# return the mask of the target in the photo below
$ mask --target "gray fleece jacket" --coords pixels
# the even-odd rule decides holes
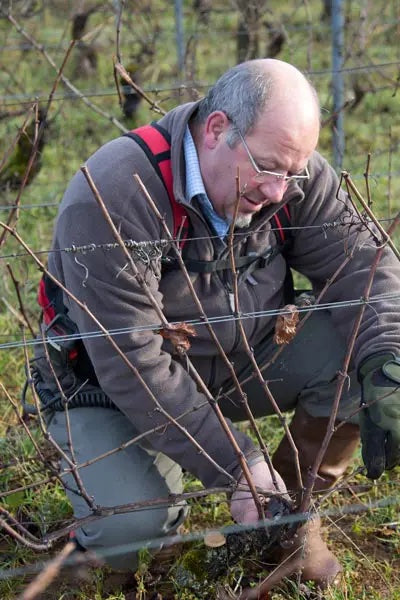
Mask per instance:
[[[347,253],[354,249],[353,257],[336,278],[323,299],[328,302],[361,298],[377,247],[369,232],[362,229],[343,192],[338,192],[338,179],[326,161],[315,151],[309,163],[310,179],[301,184],[290,183],[282,203],[262,210],[235,241],[235,256],[261,252],[278,242],[269,220],[274,212],[288,202],[293,227],[291,247],[284,257],[279,253],[268,266],[255,270],[250,278],[242,277],[238,286],[241,312],[257,312],[280,308],[284,303],[284,283],[288,268],[292,267],[309,278],[316,294],[343,262]],[[182,363],[174,357],[169,343],[153,328],[161,322],[127,264],[127,260],[120,249],[107,250],[97,249],[76,257],[71,253],[55,252],[50,255],[49,269],[72,293],[85,303],[107,330],[127,330],[113,338],[137,369],[164,409],[175,418],[187,413],[179,422],[214,461],[235,478],[240,474],[238,458],[213,411]],[[164,187],[144,153],[132,139],[121,137],[103,145],[87,162],[88,168],[116,226],[124,240],[146,241],[166,238],[160,223],[132,176],[138,173],[171,230],[173,225],[171,206]],[[166,422],[141,384],[103,336],[83,340],[102,388],[139,431],[146,432]],[[78,172],[72,180],[61,203],[54,236],[54,250],[91,243],[102,244],[115,241],[83,174]],[[185,205],[191,223],[193,240],[186,242],[185,252],[189,258],[211,260],[229,254],[222,240],[212,238],[210,229],[198,207],[187,203],[185,196],[185,169],[182,143],[186,125],[197,104],[190,103],[172,110],[159,122],[172,136],[172,163],[175,199]],[[366,309],[357,340],[354,358],[356,365],[366,356],[382,350],[400,351],[399,300],[381,300]],[[196,476],[207,486],[227,484],[229,479],[174,425],[170,424],[146,437],[153,448],[166,454]],[[179,270],[167,271],[160,276],[160,263],[154,258],[151,270],[141,262],[136,262],[169,322],[199,319],[199,312]],[[191,279],[208,318],[232,316],[230,272],[207,274],[191,273]],[[196,329],[197,337],[191,338],[190,358],[210,388],[217,389],[226,373],[206,327],[199,325]],[[375,278],[371,295],[400,292],[400,266],[390,250],[386,250]],[[235,320],[224,319],[213,327],[230,360],[243,355],[244,349]],[[242,321],[251,347],[257,344],[274,328],[274,318],[262,316]],[[345,339],[350,335],[352,322],[359,309],[346,307],[332,310],[332,318]],[[82,334],[97,329],[90,317],[65,296],[70,316]],[[242,451],[250,461],[260,455],[248,437],[227,421]],[[331,228],[323,224],[342,224]]]

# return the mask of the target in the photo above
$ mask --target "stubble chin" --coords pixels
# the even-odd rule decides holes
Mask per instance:
[[[239,228],[240,229],[248,227],[250,225],[254,215],[252,214],[241,214],[239,213],[236,218],[235,223],[235,228]],[[232,218],[230,220],[232,223]]]

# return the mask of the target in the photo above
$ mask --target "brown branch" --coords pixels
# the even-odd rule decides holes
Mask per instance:
[[[52,364],[46,342],[43,329],[41,327],[41,334],[45,356],[53,377],[55,381],[64,405],[65,420],[67,435],[67,443],[71,458],[61,450],[61,455],[70,467],[70,471],[75,481],[81,495],[91,509],[95,510],[97,506],[92,496],[87,492],[79,473],[76,463],[75,455],[73,446],[68,407],[69,401],[79,392],[80,388],[74,392],[73,397],[67,398]],[[42,432],[44,436],[53,446],[59,453],[61,449],[44,426],[43,422],[41,419]],[[36,391],[32,382],[31,387],[33,394],[36,399],[36,405],[40,415],[41,414]],[[81,387],[86,383],[85,381]]]
[[[388,168],[388,172],[387,195],[387,214],[389,218],[391,218],[392,210],[391,203],[392,205],[392,171],[393,149],[393,138],[392,129],[393,128],[389,127],[389,145]],[[400,80],[400,74],[399,76],[399,82]]]
[[[349,416],[344,419],[337,424],[334,428],[334,433],[338,430],[347,422],[353,417],[357,415],[365,408],[367,408],[373,405],[377,402],[382,400],[388,397],[394,393],[392,387],[388,392],[378,397],[372,401],[364,404],[349,414]],[[396,392],[399,388],[399,387],[393,388]],[[368,305],[368,302],[365,303]]]
[[[355,242],[352,249],[341,264],[330,278],[326,280],[326,282],[324,286],[313,303],[311,308],[304,315],[296,328],[296,336],[301,330],[312,315],[317,305],[318,307],[329,288],[339,275],[345,266],[352,260],[356,247],[356,242]],[[266,370],[274,363],[281,353],[285,350],[285,346],[280,346],[273,355],[260,369],[261,373]],[[242,385],[255,378],[256,374],[251,374],[242,381]],[[233,391],[233,386],[226,391],[227,395]]]
[[[350,361],[358,333],[368,300],[377,268],[385,248],[385,246],[381,246],[377,251],[371,266],[363,295],[366,301],[360,308],[359,313],[354,322],[351,335],[348,343],[345,357],[343,363],[342,370],[339,374],[337,387],[327,428],[327,432],[308,477],[309,485],[307,485],[301,504],[299,508],[299,512],[306,512],[310,506],[312,489],[320,466],[327,449],[334,430],[334,425],[345,381],[347,380]],[[400,211],[385,234],[386,238],[389,244],[390,237],[400,222]]]
[[[283,578],[288,578],[297,571],[301,566],[301,556],[298,555],[301,553],[301,547],[299,547],[272,571],[260,584],[253,588],[245,588],[241,594],[237,598],[237,600],[267,600],[269,597],[268,592],[280,583],[281,583]]]
[[[370,173],[371,153],[369,152],[367,156],[367,162],[366,169],[364,173],[364,176],[366,185],[367,201],[368,207],[372,208],[372,202],[369,183]],[[390,172],[390,167],[389,170]]]
[[[40,551],[47,551],[51,546],[51,542],[40,543],[36,543],[32,541],[27,539],[19,533],[12,528],[4,519],[0,517],[0,528],[2,528],[12,537],[25,546],[33,550]]]
[[[71,451],[72,460],[65,454],[61,448],[55,441],[47,430],[42,417],[40,403],[32,380],[29,381],[36,409],[39,419],[39,426],[43,436],[53,447],[57,452],[66,462],[70,466],[70,470],[81,495],[93,511],[96,507],[93,498],[87,493],[80,476],[76,463],[72,447],[72,442],[68,416],[68,412],[66,410],[68,443]],[[49,469],[65,489],[67,486],[56,469],[50,464],[46,460],[32,437],[30,432],[26,424],[17,412],[19,418],[32,441],[37,452],[45,467]],[[44,338],[43,331],[41,331],[43,346],[46,356],[48,362],[54,378],[60,391],[61,396],[68,402],[68,400],[65,396],[50,360],[47,347]],[[29,373],[29,359],[26,344],[24,344],[24,350],[25,362],[27,373]],[[9,402],[13,403],[11,397]]]
[[[40,418],[40,426],[43,437],[50,443],[65,462],[69,465],[71,474],[74,478],[80,492],[87,503],[92,510],[95,510],[97,506],[91,496],[87,492],[80,477],[76,463],[64,451],[54,439],[45,426],[41,414],[41,409],[39,400],[34,386],[32,384],[32,392],[38,414]],[[59,478],[62,483],[65,488],[65,483]]]
[[[137,378],[157,408],[157,410],[167,418],[198,450],[214,467],[217,470],[231,481],[235,481],[233,477],[214,460],[183,426],[174,419],[162,406],[152,392],[138,370],[123,352],[107,330],[88,307],[82,302],[59,281],[45,266],[19,235],[17,232],[4,223],[0,221],[0,226],[6,229],[18,242],[32,258],[42,272],[48,276],[60,289],[88,315],[99,328],[105,337],[129,369]],[[45,436],[49,436],[48,431]],[[68,456],[65,460],[69,461]]]
[[[340,273],[353,258],[356,247],[356,240],[351,251],[332,276],[332,277],[327,280],[325,284],[313,305],[313,307],[318,305],[327,292],[329,288],[339,275]],[[298,461],[298,452],[288,426],[287,425],[282,413],[280,418],[284,420],[283,425],[285,432],[288,437],[288,440],[295,455],[295,464],[297,479],[300,488],[303,488],[303,483],[300,468]],[[259,369],[257,365],[256,373],[261,381],[262,375],[262,371],[266,370],[278,357],[284,351],[284,346],[280,346],[268,362]],[[313,313],[313,309],[310,309],[304,316],[296,328],[296,334],[297,336]],[[265,386],[267,386],[267,382],[265,382]]]
[[[68,78],[63,75],[61,77],[62,82],[79,98],[91,109],[105,118],[115,125],[119,130],[125,133],[127,130],[116,118],[104,111],[96,105],[88,100],[85,95],[70,82]],[[42,44],[40,44],[21,27],[11,14],[8,13],[0,7],[0,12],[12,23],[19,33],[33,45],[44,57],[49,64],[57,71],[57,67],[53,60],[45,50]]]
[[[340,183],[336,197],[336,199],[339,199],[338,195],[343,180],[345,182],[347,195],[353,209],[360,222],[370,234],[372,238],[378,246],[381,242],[381,241],[374,230],[370,223],[366,217],[365,213],[362,213],[353,199],[353,196],[348,181],[344,178],[345,172],[342,171],[340,181]]]
[[[167,225],[164,217],[162,216],[138,174],[134,174],[134,177],[142,191],[149,205],[159,220],[169,241],[172,242],[172,246],[189,290],[197,308],[215,345],[233,377],[237,381],[236,375],[232,365],[222,347],[205,313],[187,270],[178,247],[175,243],[172,235]],[[200,386],[202,391],[207,398],[219,421],[223,430],[235,451],[244,476],[249,486],[250,491],[257,507],[259,506],[259,500],[246,459],[231,431],[219,406],[197,373],[190,361],[188,361],[188,365],[195,380]]]
[[[166,497],[164,497],[118,505],[110,507],[99,506],[95,513],[81,518],[76,519],[69,525],[61,529],[46,535],[45,540],[52,543],[58,539],[65,536],[71,531],[103,518],[118,514],[124,514],[154,507],[167,507],[191,499],[201,498],[205,496],[216,494],[226,494],[227,490],[226,486],[222,487],[208,488],[192,492],[185,492],[178,494],[171,493]],[[247,487],[240,485],[237,489],[247,491]]]
[[[20,202],[22,194],[27,183],[29,175],[34,164],[38,152],[39,144],[43,136],[47,124],[46,122],[48,113],[56,90],[59,82],[62,77],[62,73],[68,60],[75,42],[73,40],[69,46],[65,55],[50,92],[46,106],[39,127],[38,126],[38,107],[36,104],[36,115],[35,134],[29,158],[14,206],[10,212],[7,221],[7,225],[15,224],[18,219]],[[6,230],[4,230],[0,236],[0,247],[4,244],[6,237]]]
[[[81,169],[86,178],[89,185],[101,210],[103,215],[110,226],[117,243],[119,244],[128,260],[136,279],[141,287],[144,291],[151,304],[161,321],[166,331],[170,330],[170,325],[154,297],[144,278],[140,273],[131,256],[124,244],[122,239],[112,220],[101,196],[86,166]],[[211,404],[214,409],[215,401],[201,378],[194,367],[186,353],[181,349],[181,353],[184,354],[192,376]],[[221,423],[225,432],[238,455],[243,455],[224,418],[218,417]],[[255,491],[256,498],[258,497]]]
[[[122,15],[125,2],[125,0],[120,0],[120,4],[116,25],[116,56],[118,63],[121,63],[120,40],[121,24],[122,19]]]
[[[0,388],[3,392],[13,408],[18,420],[23,427],[36,451],[38,456],[43,463],[46,463],[45,459],[40,449],[27,425],[24,421],[21,416],[17,405],[14,401],[1,381],[0,382]]]
[[[170,423],[167,421],[151,429],[145,431],[117,447],[110,450],[104,453],[77,465],[77,468],[81,469],[110,456],[120,451],[124,450],[130,446],[136,444],[143,439],[150,435],[159,431],[165,430]],[[188,410],[175,417],[177,421],[182,419],[196,411],[201,408],[208,405],[210,403],[208,401],[204,401],[203,403]],[[66,469],[64,473],[69,472]]]
[[[128,260],[137,281],[142,288],[163,324],[165,329],[169,330],[170,326],[157,303],[148,286],[135,264],[111,218],[102,198],[86,166],[81,169],[86,178],[105,219],[110,226],[117,243],[119,244]],[[181,349],[181,353],[185,355],[186,360],[189,367],[190,373],[200,389],[204,393],[217,416],[223,429],[236,453],[246,478],[249,482],[249,486],[257,506],[260,512],[260,518],[263,517],[262,507],[244,456],[229,427],[223,415],[204,382],[197,372],[189,358]],[[161,219],[166,228],[166,232],[172,242],[172,236],[146,189],[137,175],[140,186],[157,217]],[[197,295],[196,296],[197,301],[201,308],[201,312],[204,313]],[[191,282],[187,273],[187,280]],[[193,286],[192,287],[193,293],[195,294]]]
[[[319,468],[327,449],[332,436],[335,430],[335,422],[340,400],[343,390],[344,384],[348,377],[348,371],[352,354],[357,336],[368,300],[376,270],[384,250],[384,245],[377,250],[369,275],[363,295],[366,300],[365,304],[361,306],[359,313],[354,323],[352,333],[349,340],[343,364],[342,370],[339,374],[338,383],[330,417],[328,422],[327,431],[308,478],[307,485],[299,508],[299,512],[305,512],[309,509],[313,487],[316,479]],[[390,240],[390,236],[400,221],[400,212],[386,233],[384,230],[384,235],[387,240]],[[362,198],[362,203],[366,206],[365,202]]]
[[[228,244],[231,266],[233,289],[235,313],[241,337],[245,347],[245,351],[254,367],[254,354],[250,348],[241,318],[239,298],[238,281],[234,251],[234,232],[241,198],[240,185],[240,174],[238,169],[236,180],[236,199],[233,218],[230,227],[228,240]],[[240,397],[244,409],[258,441],[269,469],[274,486],[279,490],[274,468],[266,445],[260,433],[255,419],[248,402],[246,393],[242,393]],[[260,519],[264,518],[264,511],[260,500],[256,505]]]
[[[233,221],[231,225],[228,242],[233,278],[233,285],[235,309],[240,334],[247,354],[262,387],[265,392],[267,397],[279,419],[284,429],[295,456],[295,463],[296,473],[301,486],[302,484],[301,473],[298,456],[298,452],[285,418],[282,413],[270,390],[267,382],[262,376],[261,372],[248,341],[241,318],[240,311],[239,302],[238,281],[235,262],[233,238],[234,240],[234,227],[238,212],[240,197],[240,182],[238,173],[237,180],[237,198],[235,208]],[[261,446],[264,450],[264,455],[269,468],[274,485],[279,490],[271,459],[262,437],[259,432],[253,415],[248,404],[246,396],[243,394],[242,399],[246,412],[255,431]]]
[[[202,490],[197,490],[192,492],[174,493],[170,493],[167,497],[163,497],[112,506],[98,506],[94,514],[88,515],[84,517],[75,519],[73,522],[61,529],[47,534],[44,539],[48,542],[54,543],[58,539],[65,536],[70,532],[100,519],[118,514],[124,514],[132,512],[139,511],[154,507],[168,507],[182,502],[188,500],[202,498],[210,495],[221,494],[227,494],[227,486],[219,487],[206,488]],[[240,484],[235,488],[241,491],[248,491],[248,485]],[[304,522],[305,518],[299,515],[299,521]],[[280,520],[273,520],[274,524],[278,524]],[[267,519],[267,526],[270,524]]]
[[[121,109],[123,105],[123,98],[121,93],[120,84],[115,66],[114,65],[113,71],[113,75],[116,88],[118,97],[119,105]]]
[[[298,456],[298,452],[288,426],[284,417],[276,403],[269,389],[268,382],[262,377],[262,372],[268,369],[269,366],[274,363],[279,356],[284,350],[284,346],[278,348],[269,361],[260,368],[255,360],[254,355],[250,347],[248,345],[247,350],[255,370],[253,374],[244,379],[241,383],[246,383],[257,376],[283,426],[294,455],[296,473],[299,485],[302,489],[303,485]],[[353,257],[356,246],[355,241],[353,248],[343,262],[337,269],[330,279],[328,279],[325,284],[313,305],[316,306],[319,304],[329,288],[343,269]],[[296,336],[314,312],[311,308],[304,316],[296,328]],[[227,392],[229,395],[233,390],[232,386]]]
[[[153,295],[145,279],[140,272],[133,260],[132,255],[128,250],[120,234],[114,224],[107,208],[90,174],[86,165],[83,165],[81,169],[95,198],[106,221],[110,227],[113,235],[128,261],[135,278],[147,297],[161,322],[164,328],[168,330],[170,326],[168,321],[164,315],[161,309]]]
[[[357,335],[365,308],[365,304],[360,309],[359,316],[354,324],[353,331],[348,346],[343,366],[342,371],[339,375],[338,383],[328,424],[325,436],[310,473],[308,474],[306,486],[298,512],[299,513],[305,513],[309,510],[311,503],[311,497],[319,468],[321,464],[334,431],[334,425],[344,384],[346,380],[351,357]],[[289,562],[279,564],[272,574],[264,580],[262,584],[253,589],[247,589],[240,595],[239,600],[255,600],[262,597],[268,592],[284,578],[299,570],[301,566],[303,557],[299,553],[300,545],[295,555],[291,555]],[[368,299],[373,279],[376,269],[384,248],[382,246],[377,252],[375,259],[372,265],[368,281],[363,296]],[[335,274],[336,276],[351,257],[349,255],[339,268]],[[393,223],[387,235],[389,235],[393,230],[395,226]],[[294,535],[297,523],[293,529]],[[353,253],[356,246],[355,242],[353,248]],[[398,218],[400,223],[400,212]]]
[[[347,186],[354,194],[369,217],[378,229],[382,236],[383,242],[388,244],[398,259],[400,260],[400,253],[391,238],[391,234],[388,232],[392,230],[391,228],[386,232],[385,230],[376,218],[374,214],[368,205],[365,201],[360,193],[351,179],[349,174],[345,170],[342,174]]]
[[[7,262],[6,267],[12,280],[16,293],[18,301],[19,307],[20,312],[26,325],[31,333],[32,337],[35,337],[35,333],[27,315],[23,304],[19,286],[19,281],[15,277],[11,265]]]
[[[38,542],[40,541],[34,536],[16,519],[5,508],[0,505],[0,512],[6,519],[6,520],[10,521],[12,525],[15,529],[19,530],[20,534],[25,536],[33,542],[39,543]]]
[[[164,116],[166,113],[159,105],[158,103],[151,99],[137,83],[133,81],[133,80],[122,64],[117,61],[114,66],[115,70],[130,86],[134,88],[137,93],[149,104],[151,110]]]
[[[68,557],[75,549],[75,544],[72,542],[68,542],[57,556],[50,562],[47,565],[20,595],[17,600],[33,600],[40,594],[45,591],[49,585],[58,575],[63,564]]]
[[[352,259],[357,246],[357,241],[360,234],[358,234],[350,251],[334,273],[326,282],[314,303],[313,307],[319,305],[329,288],[345,267]],[[268,385],[262,376],[262,372],[268,369],[270,365],[274,363],[281,353],[284,351],[285,347],[281,345],[265,365],[259,368],[257,363],[254,360],[255,372],[242,381],[242,385],[257,376],[268,395]],[[298,454],[297,449],[291,435],[290,430],[287,425],[284,417],[281,413],[281,423],[283,420],[283,426],[287,436],[289,431],[289,435],[288,440],[294,453],[296,473],[298,481],[299,487],[303,489],[303,484],[301,474],[298,463]],[[299,333],[313,313],[313,308],[310,308],[297,326],[296,335]],[[232,392],[234,388],[232,386],[227,392],[228,394]],[[359,219],[363,221],[361,214]],[[252,351],[250,355],[254,358]]]
[[[21,492],[38,487],[41,487],[53,482],[58,477],[55,475],[45,479],[18,487],[0,493],[0,499],[7,497],[16,493]]]
[[[149,435],[158,431],[165,430],[169,423],[168,421],[163,423],[138,435],[117,447],[110,450],[93,458],[76,465],[77,469],[81,469],[118,452],[138,442]],[[61,474],[55,471],[53,476],[46,479],[10,490],[4,492],[0,492],[0,499],[8,496],[14,493],[42,486],[52,482],[56,479],[60,479],[62,484],[65,488],[65,484],[62,480],[63,477],[72,472],[73,469],[65,468]],[[180,420],[199,409],[209,404],[208,401],[204,401],[204,402],[177,416],[176,419]]]

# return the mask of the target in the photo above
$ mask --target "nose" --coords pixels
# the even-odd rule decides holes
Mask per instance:
[[[282,179],[273,178],[271,180],[264,182],[259,185],[259,188],[261,192],[269,202],[277,203],[281,201],[286,190],[288,185],[288,182]]]

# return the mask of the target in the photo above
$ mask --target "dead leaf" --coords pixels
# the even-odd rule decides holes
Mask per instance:
[[[298,308],[293,304],[289,304],[283,307],[283,311],[289,311],[289,314],[283,314],[278,316],[275,327],[274,342],[278,345],[288,344],[292,340],[296,333],[296,327],[299,320]]]
[[[157,332],[165,339],[170,340],[173,346],[177,352],[181,354],[185,352],[190,349],[191,345],[189,340],[189,336],[195,337],[197,335],[193,326],[190,325],[183,322],[177,324],[162,328]]]

